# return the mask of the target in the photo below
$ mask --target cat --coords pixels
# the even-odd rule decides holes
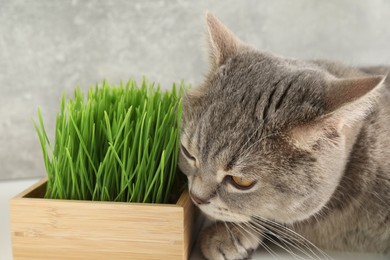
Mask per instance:
[[[200,234],[199,242],[201,251],[206,259],[246,259],[260,246],[268,247],[262,242],[265,238],[286,248],[297,249],[308,255],[327,256],[322,250],[336,250],[390,253],[390,85],[385,75],[390,69],[385,67],[355,68],[333,62],[316,60],[306,61],[281,57],[270,52],[257,50],[239,39],[212,14],[207,13],[206,18],[210,47],[210,71],[203,84],[187,91],[183,98],[183,113],[179,162],[179,168],[187,177],[190,196],[195,205],[214,222]]]

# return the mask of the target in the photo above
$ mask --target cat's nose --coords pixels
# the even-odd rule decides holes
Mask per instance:
[[[190,196],[194,202],[198,204],[199,205],[205,204],[209,204],[210,202],[210,201],[203,199],[195,195],[191,192],[190,191]]]

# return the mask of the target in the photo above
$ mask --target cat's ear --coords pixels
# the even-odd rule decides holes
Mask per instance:
[[[313,148],[323,140],[327,142],[336,142],[340,136],[344,126],[352,124],[364,118],[371,110],[382,87],[386,77],[384,76],[370,76],[370,77],[347,79],[329,79],[325,104],[325,113],[317,119],[307,124],[296,126],[290,132],[292,139],[297,146],[306,149]]]
[[[240,41],[234,34],[231,30],[226,27],[219,19],[209,12],[206,12],[206,20],[208,32],[209,40],[211,61],[213,66],[218,66],[224,64],[228,58],[234,56],[238,52],[240,48],[242,48],[246,45]]]
[[[332,79],[328,81],[328,87],[326,93],[326,106],[325,110],[327,114],[333,114],[343,120],[345,124],[358,120],[365,116],[370,111],[375,100],[382,85],[385,80],[386,76],[369,76],[367,77],[344,79]]]

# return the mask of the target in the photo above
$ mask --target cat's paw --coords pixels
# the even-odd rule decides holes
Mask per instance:
[[[250,258],[252,253],[258,246],[262,239],[260,234],[249,228],[244,228],[236,224],[230,223],[218,222],[206,228],[201,234],[199,242],[202,253],[207,259],[214,260],[246,259]]]

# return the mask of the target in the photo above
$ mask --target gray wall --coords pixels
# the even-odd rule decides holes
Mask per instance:
[[[84,88],[106,79],[114,84],[132,77],[139,79],[145,74],[151,81],[161,82],[164,87],[170,87],[172,82],[182,80],[198,85],[207,69],[205,50],[204,14],[207,9],[213,12],[243,39],[260,48],[272,50],[284,55],[302,58],[325,58],[341,60],[351,64],[390,64],[390,0],[348,0],[314,1],[310,0],[280,1],[177,1],[170,0],[150,1],[139,0],[131,1],[90,1],[19,0],[15,1],[0,0],[0,179],[40,176],[45,174],[39,145],[32,123],[32,118],[36,118],[36,108],[41,105],[49,133],[53,134],[54,120],[61,94],[65,89],[70,93],[77,84]]]

